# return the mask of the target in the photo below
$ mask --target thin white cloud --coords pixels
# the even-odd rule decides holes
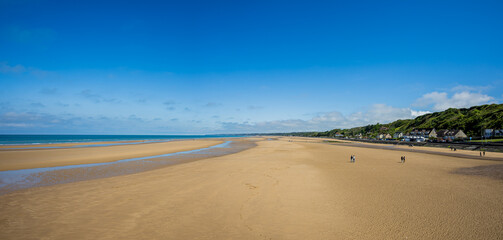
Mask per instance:
[[[451,108],[465,108],[494,102],[494,98],[481,92],[490,88],[488,87],[483,87],[463,86],[461,85],[450,90],[451,94],[444,92],[440,92],[436,91],[424,94],[422,97],[416,100],[413,106],[423,108],[423,110],[417,110],[409,108],[398,108],[383,104],[374,104],[368,110],[360,112],[356,112],[346,116],[341,113],[336,111],[319,114],[319,115],[308,120],[294,119],[289,120],[258,122],[254,123],[246,122],[241,123],[231,122],[222,122],[221,132],[283,132],[306,131],[322,131],[337,128],[348,128],[378,123],[388,123],[400,119],[412,119],[425,114],[431,113],[428,109],[435,111],[442,111]]]
[[[0,127],[5,127],[22,128],[32,127],[34,126],[33,124],[17,123],[1,123],[0,121]]]
[[[169,100],[167,102],[166,100],[163,104],[167,107],[165,108],[170,111],[176,110],[175,109],[174,105],[177,103],[173,100]]]
[[[250,120],[238,122],[224,115],[219,116],[213,115],[207,119],[197,119],[188,122],[184,118],[179,119],[174,116],[169,120],[146,118],[139,113],[135,115],[128,115],[107,119],[80,115],[50,114],[27,112],[17,112],[9,107],[8,103],[0,103],[0,132],[10,133],[22,128],[29,132],[41,131],[52,132],[74,130],[78,132],[102,132],[111,133],[125,131],[131,131],[133,125],[138,132],[161,133],[172,133],[176,132],[183,133],[193,132],[200,133],[242,133],[275,132],[318,131],[324,131],[336,128],[348,128],[378,123],[388,123],[400,119],[411,119],[430,112],[443,110],[449,107],[466,107],[488,103],[494,101],[493,97],[481,93],[466,90],[458,92],[432,92],[425,94],[415,102],[414,109],[407,107],[399,108],[383,104],[376,104],[369,106],[367,110],[346,114],[336,111],[320,113],[313,117],[302,116],[305,119],[288,119],[273,121],[254,122]],[[115,98],[104,99],[99,93],[86,89],[78,93],[80,97],[99,102],[121,102]],[[169,110],[173,110],[179,103],[172,100],[166,100],[162,106]],[[32,102],[30,110],[35,111],[44,111],[43,105]],[[209,102],[204,107],[214,107],[223,106],[221,103]],[[56,92],[50,89],[39,93],[49,93]],[[246,109],[259,109],[255,105]],[[143,127],[136,127],[140,121]],[[61,106],[71,106],[62,102]],[[191,110],[185,107],[185,111]]]
[[[45,114],[41,114],[29,112],[7,112],[0,115],[0,126],[5,127],[15,128],[38,127],[46,127],[51,124],[54,123],[57,118],[51,115]]]
[[[70,105],[66,103],[63,103],[58,101],[58,102],[55,103],[56,106],[61,107],[69,107]]]
[[[27,71],[27,68],[24,66],[19,64],[15,65],[10,65],[6,62],[0,62],[0,73],[8,74],[9,73],[22,73]]]
[[[43,70],[31,67],[27,67],[23,65],[19,64],[15,65],[12,65],[7,62],[3,61],[5,62],[0,62],[0,73],[3,74],[30,74],[38,78],[44,78],[57,76],[58,75],[54,72]]]
[[[465,108],[474,106],[479,105],[491,103],[495,99],[492,97],[481,93],[466,91],[454,93],[451,97],[445,92],[433,92],[425,94],[414,103],[415,106],[424,107],[428,107],[432,106],[433,111],[441,111],[445,110],[449,108]]]
[[[115,98],[104,98],[99,94],[96,93],[89,89],[87,89],[80,92],[79,95],[83,97],[93,101],[96,103],[103,103],[101,102],[108,103],[114,103],[119,104],[117,103],[122,103],[122,100]]]
[[[35,102],[30,104],[31,107],[40,108],[45,107],[45,105],[39,102]]]
[[[209,108],[213,107],[217,107],[222,105],[221,103],[211,102],[208,103],[203,106],[205,107],[209,107]]]
[[[376,122],[382,123],[386,123],[391,122],[398,119],[407,119],[412,117],[412,110],[408,108],[397,108],[383,104],[374,104],[368,111],[363,114],[364,118],[362,120],[369,123]]]
[[[249,110],[259,110],[265,108],[261,106],[259,106],[251,105],[246,108]]]
[[[8,112],[0,113],[0,133],[95,133],[105,133],[109,134],[114,133],[128,133],[135,134],[146,133],[169,134],[199,132],[209,132],[210,130],[204,127],[194,129],[193,125],[186,126],[182,123],[177,122],[176,118],[171,119],[169,123],[159,118],[146,118],[132,114],[127,116],[117,117],[109,117],[101,115],[91,116],[78,116],[71,114],[60,114],[56,115],[43,113],[31,112],[13,112]]]
[[[90,89],[86,89],[82,91],[81,91],[80,95],[86,98],[95,99],[101,98],[101,95],[95,93],[91,90]]]
[[[430,111],[419,111],[411,110],[411,115],[413,118],[424,115],[429,113],[433,113]]]
[[[459,85],[457,86],[452,88],[451,91],[454,92],[462,92],[466,91],[473,92],[478,92],[490,90],[491,86],[473,86]]]
[[[345,116],[341,113],[337,111],[323,113],[308,120],[295,119],[275,121],[255,122],[256,123],[248,122],[239,123],[237,122],[221,122],[221,127],[220,132],[237,133],[256,133],[279,132],[312,131],[321,131],[330,130],[336,128],[348,128],[378,123],[388,123],[400,119],[409,119],[428,113],[427,111],[418,111],[407,108],[397,108],[383,104],[374,104],[366,111],[362,112],[358,112]]]

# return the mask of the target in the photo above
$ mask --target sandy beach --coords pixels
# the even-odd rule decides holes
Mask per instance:
[[[234,141],[253,141],[256,146],[237,153],[190,162],[134,174],[21,190],[0,196],[0,239],[503,239],[503,179],[501,174],[503,161],[465,158],[427,153],[413,152],[333,144],[317,139],[267,137],[235,139]],[[218,144],[220,140],[198,140],[138,145],[71,149],[45,150],[0,152],[1,170],[38,166],[28,160],[32,156],[38,156],[45,162],[55,156],[59,160],[50,164],[65,164],[69,162],[108,161],[121,157],[127,157],[186,149],[194,149]],[[349,163],[350,154],[356,154],[356,163]],[[444,149],[429,148],[428,151],[445,153]],[[492,153],[494,158],[503,159],[502,153]],[[402,155],[408,157],[405,164],[399,163]],[[12,161],[11,156],[18,156],[17,161]]]
[[[137,141],[129,140],[127,141],[112,141],[90,142],[85,142],[65,143],[61,143],[39,144],[28,144],[30,145],[22,144],[16,144],[0,145],[0,150],[4,150],[19,149],[42,148],[50,147],[51,148],[62,148],[69,147],[84,146],[82,145],[89,146],[97,145],[110,144],[134,144],[138,143],[149,142],[150,141],[143,141],[135,140]]]
[[[8,149],[0,150],[0,171],[11,170],[35,168],[50,167],[70,165],[95,163],[110,162],[128,158],[133,158],[157,155],[203,148],[223,143],[223,140],[214,139],[209,140],[200,140],[178,141],[150,143],[146,143],[131,145],[121,145],[101,147],[75,148],[51,149]],[[53,146],[61,147],[61,144],[54,144]]]

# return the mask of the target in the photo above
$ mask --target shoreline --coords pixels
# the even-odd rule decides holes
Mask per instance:
[[[231,154],[239,152],[255,146],[253,142],[249,141],[230,141],[204,148],[200,148],[192,150],[175,152],[171,153],[134,158],[123,159],[111,162],[106,162],[59,166],[55,167],[37,168],[4,171],[0,171],[0,195],[29,188],[40,187],[103,178],[133,174],[157,169],[178,164]]]
[[[159,142],[181,140],[206,139],[236,138],[247,137],[247,135],[225,134],[217,135],[219,134],[211,135],[50,135],[52,134],[47,135],[43,134],[39,135],[25,134],[18,135],[0,134],[0,148],[25,147],[32,147],[43,146],[48,147],[63,146],[87,145],[117,143],[152,142]],[[29,137],[27,138],[21,138],[23,137]]]
[[[111,162],[123,159],[143,157],[186,151],[209,147],[223,143],[223,139],[192,139],[186,140],[127,145],[118,145],[98,147],[64,148],[36,149],[7,149],[0,151],[0,171],[53,167],[72,165]]]
[[[60,149],[67,148],[90,147],[102,147],[109,146],[124,145],[143,144],[163,142],[176,141],[177,140],[153,140],[131,141],[115,141],[93,142],[67,143],[59,143],[39,144],[7,145],[0,146],[0,151],[11,150],[25,150],[46,149]]]
[[[83,145],[107,144],[120,143],[129,143],[138,142],[142,142],[144,141],[136,140],[125,140],[123,141],[102,141],[82,142],[78,142],[56,143],[37,143],[15,144],[2,144],[1,143],[0,148],[17,148],[36,147],[65,147]]]

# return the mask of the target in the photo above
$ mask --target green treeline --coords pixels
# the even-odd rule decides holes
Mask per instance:
[[[303,132],[283,134],[281,135],[288,135],[312,137],[334,137],[338,134],[351,137],[356,136],[360,134],[365,137],[373,138],[382,133],[388,133],[392,135],[396,132],[401,132],[405,134],[414,129],[430,129],[434,128],[438,130],[443,129],[461,129],[469,136],[476,137],[480,137],[483,129],[503,129],[503,104],[491,104],[458,109],[451,108],[441,112],[426,114],[413,119],[397,120],[387,124],[375,124],[347,129],[335,129],[323,132]]]

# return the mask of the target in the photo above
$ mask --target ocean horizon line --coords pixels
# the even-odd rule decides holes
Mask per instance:
[[[94,142],[117,141],[135,141],[168,140],[191,139],[216,138],[239,137],[251,136],[247,134],[219,134],[189,135],[179,135],[175,134],[171,135],[139,135],[132,134],[128,135],[124,134],[123,135],[117,134],[64,134],[0,134],[0,145],[32,145],[47,144],[70,143],[89,143]]]

